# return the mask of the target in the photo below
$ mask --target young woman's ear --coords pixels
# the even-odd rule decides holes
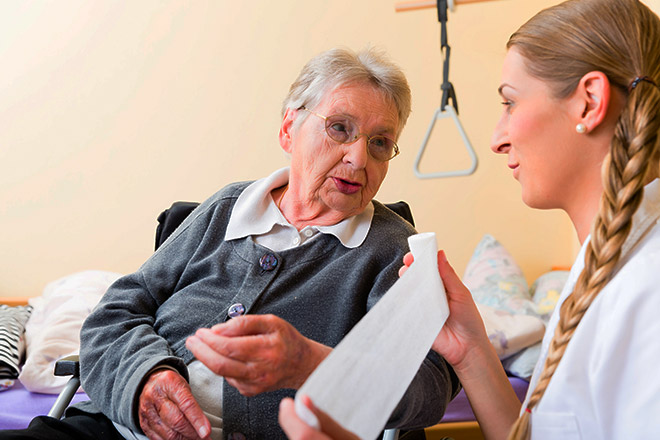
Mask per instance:
[[[292,153],[292,147],[293,127],[297,113],[297,110],[291,108],[287,108],[283,119],[281,125],[279,132],[279,138],[280,144],[283,150],[288,153]]]
[[[610,98],[611,86],[609,80],[605,74],[599,71],[593,71],[584,75],[580,81],[574,95],[574,105],[577,131],[581,133],[588,133],[597,129],[605,119],[610,107]]]

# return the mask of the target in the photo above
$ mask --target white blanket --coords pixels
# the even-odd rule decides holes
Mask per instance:
[[[122,275],[116,273],[100,271],[84,271],[59,279],[48,284],[41,296],[30,299],[28,303],[34,307],[25,329],[26,353],[26,361],[18,378],[29,391],[42,393],[57,394],[62,390],[69,378],[53,376],[55,362],[65,356],[78,353],[80,345],[79,333],[83,322],[110,285]]]

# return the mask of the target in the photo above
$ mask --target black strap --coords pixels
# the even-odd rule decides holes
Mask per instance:
[[[172,204],[171,207],[162,212],[157,219],[158,223],[156,231],[155,244],[155,249],[157,249],[174,231],[179,225],[199,204],[198,202],[193,202],[177,201]]]
[[[441,51],[444,55],[443,68],[443,82],[441,86],[442,94],[441,106],[439,107],[443,110],[449,104],[449,100],[452,99],[452,104],[458,115],[458,105],[455,90],[453,85],[449,80],[449,73],[451,49],[448,43],[447,32],[448,10],[448,4],[447,0],[437,0],[437,6],[438,20],[441,25]]]

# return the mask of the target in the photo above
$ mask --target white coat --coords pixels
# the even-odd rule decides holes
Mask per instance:
[[[624,247],[624,256],[615,275],[599,294],[581,320],[541,400],[532,411],[532,439],[660,439],[660,178],[645,186],[645,198],[635,215],[630,236]],[[528,398],[535,386],[559,318],[560,305],[572,291],[578,276],[584,266],[584,256],[587,239],[578,256],[547,329],[543,342],[541,357],[532,377]]]

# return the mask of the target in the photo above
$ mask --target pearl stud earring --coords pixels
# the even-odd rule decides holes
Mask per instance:
[[[578,123],[576,126],[576,132],[581,134],[585,133],[587,129],[585,125],[582,123]]]

